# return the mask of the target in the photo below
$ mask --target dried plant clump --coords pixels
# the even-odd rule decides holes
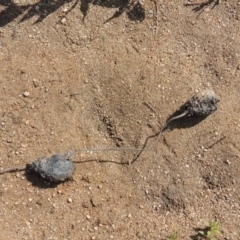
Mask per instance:
[[[217,103],[220,101],[218,96],[213,92],[215,91],[209,90],[208,89],[200,92],[196,95],[192,97],[192,98],[187,105],[187,110],[190,115],[194,115],[193,114],[201,116],[206,116],[211,114],[215,111],[217,110]]]
[[[75,167],[71,159],[72,159],[73,155],[72,153],[68,153],[63,155],[59,154],[52,155],[50,158],[46,157],[42,157],[34,161],[30,164],[29,165],[28,163],[26,168],[28,172],[35,172],[39,174],[42,177],[52,182],[62,182],[73,178],[72,177]]]

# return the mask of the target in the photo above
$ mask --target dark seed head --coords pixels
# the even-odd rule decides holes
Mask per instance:
[[[30,164],[27,165],[27,170],[29,171],[33,171],[37,173],[42,177],[52,182],[62,182],[64,181],[72,178],[72,175],[75,169],[75,167],[71,159],[74,156],[68,153],[67,154],[61,155],[60,154],[52,155],[50,158],[46,157],[42,157],[34,161]]]
[[[217,105],[219,101],[220,101],[218,96],[211,90],[203,90],[196,95],[192,97],[192,98],[187,105],[187,109],[190,115],[196,114],[197,115],[201,116],[205,116],[209,115],[215,111],[217,110]]]

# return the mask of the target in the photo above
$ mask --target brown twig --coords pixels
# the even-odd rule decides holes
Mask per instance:
[[[223,136],[223,137],[212,144],[205,149],[210,149],[211,148],[221,141],[227,137],[225,136]]]
[[[11,168],[4,170],[0,171],[0,174],[8,173],[21,171],[25,171],[26,168],[22,168],[14,167],[16,168]]]

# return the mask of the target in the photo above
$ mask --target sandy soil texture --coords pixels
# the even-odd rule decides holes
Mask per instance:
[[[72,180],[57,184],[51,184],[36,174],[19,171],[0,175],[0,239],[34,239],[105,240],[109,239],[126,240],[165,240],[176,231],[179,239],[205,239],[198,234],[199,229],[203,229],[208,221],[218,221],[221,234],[216,239],[231,240],[240,239],[240,100],[240,0],[217,1],[213,0],[65,0],[1,0],[0,8],[0,170],[15,167],[21,168],[42,156],[50,156],[55,153],[62,154],[82,148],[142,148],[145,143],[147,149],[154,141],[159,130],[176,111],[195,94],[204,89],[213,89],[221,99],[218,110],[204,119],[185,117],[171,123],[164,131],[155,149],[147,151],[105,151],[95,152],[79,151],[73,158],[76,168]]]

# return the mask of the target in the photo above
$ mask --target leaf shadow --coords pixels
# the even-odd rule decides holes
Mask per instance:
[[[183,5],[186,7],[196,6],[191,10],[195,12],[201,12],[197,15],[197,19],[199,17],[206,7],[207,7],[213,4],[214,5],[210,8],[213,10],[216,6],[220,4],[220,0],[208,0],[208,1],[201,3],[192,3],[190,2],[186,4]]]
[[[83,22],[89,11],[91,4],[107,8],[116,8],[118,9],[111,18],[105,21],[105,23],[110,21],[115,18],[120,17],[125,11],[128,17],[131,21],[135,21],[142,22],[145,18],[145,11],[143,7],[139,1],[121,0],[113,0],[109,1],[101,0],[57,0],[53,1],[49,0],[41,0],[34,4],[18,5],[13,2],[13,0],[0,0],[0,4],[6,8],[0,12],[0,28],[8,24],[16,19],[22,15],[22,17],[19,22],[20,23],[25,21],[35,16],[39,16],[38,17],[34,24],[41,22],[47,17],[61,8],[64,4],[69,3],[75,1],[71,8],[63,14],[62,18],[69,14],[80,2],[80,10],[83,15]]]
[[[211,5],[212,3],[213,5],[212,9],[216,7],[219,3],[219,0],[208,0],[208,1],[201,3],[188,3],[183,5],[187,7],[192,6],[197,6],[192,9],[195,13],[196,12],[203,10],[206,7]]]
[[[31,5],[18,6],[10,0],[6,0],[4,1],[0,1],[0,5],[5,6],[6,8],[0,12],[0,27],[2,27],[13,21],[19,16],[25,12],[23,11],[25,11],[31,7]]]
[[[209,232],[209,227],[204,227],[206,228],[194,228],[194,231],[197,233],[194,235],[190,236],[190,239],[195,240],[199,240],[208,239],[206,238],[207,234],[208,230]],[[204,234],[199,233],[201,232]]]
[[[95,5],[97,5],[106,8],[117,8],[118,10],[114,13],[112,17],[111,17],[107,20],[104,22],[106,23],[114,19],[120,17],[126,11],[127,15],[130,20],[135,21],[142,22],[145,18],[145,11],[142,5],[139,1],[121,0],[114,0],[110,1],[102,0],[80,0],[81,4],[80,5],[80,9],[83,15],[83,22],[89,11],[90,5],[90,4]]]

